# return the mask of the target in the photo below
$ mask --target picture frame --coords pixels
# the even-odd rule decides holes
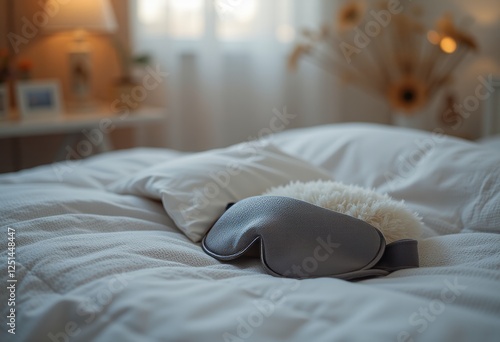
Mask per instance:
[[[60,84],[58,80],[46,80],[42,81],[24,81],[18,82],[16,86],[18,105],[22,119],[26,119],[37,118],[56,117],[60,116],[62,112],[62,106]]]
[[[7,84],[0,84],[0,120],[4,120],[8,119],[9,113],[9,90]]]
[[[493,90],[490,97],[487,100],[486,106],[483,118],[482,132],[483,137],[486,137],[496,135],[500,135],[500,77],[496,77],[491,80],[490,85]]]

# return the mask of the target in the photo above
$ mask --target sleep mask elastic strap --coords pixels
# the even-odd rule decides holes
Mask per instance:
[[[393,272],[399,270],[409,268],[415,268],[419,267],[418,244],[416,240],[406,239],[395,241],[387,245],[383,255],[379,262],[373,268],[385,270],[389,272]]]

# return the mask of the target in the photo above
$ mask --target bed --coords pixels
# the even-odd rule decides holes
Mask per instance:
[[[220,262],[205,254],[199,244],[192,241],[165,210],[164,198],[155,198],[146,191],[158,178],[149,178],[142,188],[131,192],[116,191],[116,182],[133,177],[160,164],[176,165],[176,161],[192,154],[164,149],[136,149],[99,155],[82,161],[64,162],[0,176],[1,260],[6,265],[9,241],[15,241],[15,272],[9,279],[4,267],[1,294],[1,341],[367,341],[498,341],[500,337],[500,154],[493,148],[443,135],[369,124],[339,124],[285,131],[266,139],[281,151],[327,173],[334,180],[366,187],[404,201],[408,207],[422,216],[425,228],[419,241],[420,267],[398,271],[384,277],[352,282],[331,278],[297,280],[274,277],[265,272],[258,259],[249,258],[229,263]],[[14,330],[7,324],[15,307]],[[15,291],[4,290],[15,279]]]

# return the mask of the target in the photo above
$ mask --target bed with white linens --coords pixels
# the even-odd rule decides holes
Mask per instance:
[[[178,189],[193,186],[189,172],[183,173],[178,161],[190,157],[190,163],[204,163],[196,154],[163,149],[137,149],[107,153],[81,161],[64,162],[0,176],[1,261],[6,265],[8,253],[8,231],[15,231],[15,314],[15,335],[8,332],[9,296],[6,266],[2,266],[1,317],[1,341],[348,341],[500,341],[500,153],[488,146],[437,134],[369,124],[339,124],[287,131],[268,138],[269,142],[247,142],[254,163],[260,163],[260,147],[272,145],[272,163],[248,175],[221,169],[218,188],[201,188],[209,202],[194,214],[201,215],[208,206],[217,205],[216,210],[230,197],[258,195],[261,190],[286,178],[308,180],[307,167],[313,168],[336,181],[365,187],[401,200],[422,217],[424,225],[419,243],[420,267],[398,271],[384,277],[352,282],[331,278],[297,280],[274,277],[265,272],[258,259],[247,258],[228,263],[219,262],[203,252],[198,241],[211,217],[198,217],[194,224],[204,224],[192,231],[180,228],[183,211],[190,208],[175,202],[186,200]],[[291,161],[302,166],[281,170]],[[208,151],[203,156],[215,161]],[[169,172],[171,179],[161,178]]]

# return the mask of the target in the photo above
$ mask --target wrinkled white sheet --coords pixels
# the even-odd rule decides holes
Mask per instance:
[[[288,132],[273,137],[274,142],[285,151],[327,169],[336,180],[366,186],[402,199],[423,216],[426,227],[420,246],[421,268],[398,271],[386,277],[354,283],[326,278],[299,281],[276,278],[265,274],[258,261],[244,260],[234,264],[222,264],[203,253],[200,247],[183,236],[164,212],[161,203],[138,197],[104,192],[104,186],[121,177],[132,174],[148,166],[179,157],[176,151],[145,149],[116,152],[89,159],[76,165],[63,163],[0,176],[1,261],[6,262],[7,227],[15,228],[17,245],[16,336],[7,333],[7,291],[1,290],[1,341],[365,341],[491,341],[498,341],[500,332],[500,158],[478,145],[450,138],[435,140],[428,134],[370,125],[334,125]],[[4,270],[1,280],[5,289],[6,275]]]

